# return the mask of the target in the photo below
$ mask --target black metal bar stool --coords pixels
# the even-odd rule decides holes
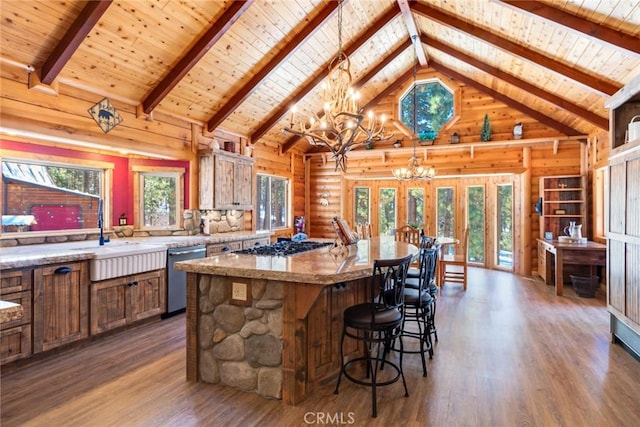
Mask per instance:
[[[419,278],[407,278],[404,294],[405,305],[402,332],[401,336],[419,340],[419,350],[393,349],[406,353],[420,353],[424,376],[428,376],[425,358],[425,353],[429,351],[429,358],[433,357],[433,345],[430,334],[435,333],[434,317],[435,313],[435,304],[437,289],[433,281],[435,274],[435,268],[437,264],[438,248],[431,248],[421,247],[419,258]],[[416,322],[417,331],[408,329],[407,322]]]
[[[338,394],[341,379],[343,375],[354,383],[372,387],[372,416],[377,417],[377,408],[376,387],[388,385],[396,382],[401,378],[404,386],[405,396],[409,395],[404,375],[402,369],[402,352],[400,352],[398,363],[386,360],[386,356],[391,348],[392,343],[398,337],[402,348],[401,334],[404,315],[404,295],[406,274],[413,255],[402,258],[386,260],[375,260],[373,266],[373,273],[368,290],[368,301],[363,303],[351,306],[345,309],[343,317],[343,329],[340,347],[340,360],[343,361],[336,385],[335,394]],[[344,344],[346,336],[364,343],[365,349],[365,355],[344,362]],[[378,382],[378,369],[382,370],[387,365],[396,372],[391,378]],[[355,365],[364,365],[364,374],[356,377],[355,369],[348,369]]]

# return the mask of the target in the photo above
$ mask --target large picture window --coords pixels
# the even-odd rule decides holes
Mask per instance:
[[[5,158],[2,162],[2,181],[4,198],[2,206],[2,233],[10,233],[37,232],[58,230],[63,231],[94,229],[98,227],[98,216],[100,211],[106,212],[104,200],[105,177],[107,169],[98,165],[92,166],[51,162],[41,162],[21,159],[11,160]]]
[[[257,174],[257,215],[256,226],[257,230],[273,230],[287,227],[288,210],[288,180],[284,178],[274,176]]]

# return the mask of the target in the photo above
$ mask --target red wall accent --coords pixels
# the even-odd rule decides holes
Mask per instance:
[[[4,149],[36,154],[40,154],[77,159],[83,159],[95,161],[109,162],[114,164],[113,176],[112,225],[118,225],[118,219],[121,213],[125,213],[129,224],[133,223],[134,202],[133,197],[133,178],[132,169],[133,165],[157,166],[162,167],[179,167],[185,169],[184,186],[184,208],[189,210],[189,190],[190,186],[189,173],[189,161],[162,160],[156,159],[129,159],[124,157],[79,151],[63,148],[6,140],[2,139],[0,147]]]

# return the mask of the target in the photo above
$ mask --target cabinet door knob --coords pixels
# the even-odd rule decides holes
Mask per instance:
[[[71,272],[72,271],[71,267],[66,266],[64,267],[60,267],[55,270],[54,269],[54,274],[67,274]]]

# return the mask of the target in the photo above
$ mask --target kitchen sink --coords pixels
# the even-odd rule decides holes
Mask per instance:
[[[78,248],[93,252],[94,256],[90,261],[90,279],[93,281],[98,281],[165,268],[167,257],[167,248],[163,245],[146,244],[138,243],[119,242],[115,244],[109,243],[103,246],[96,246],[89,248]]]

